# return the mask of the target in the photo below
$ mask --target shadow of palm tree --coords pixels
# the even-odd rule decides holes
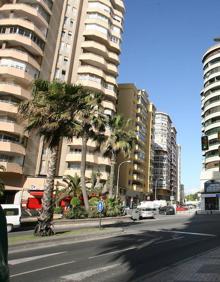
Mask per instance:
[[[161,226],[143,225],[142,231],[139,229],[132,233],[121,236],[119,236],[114,240],[107,242],[103,245],[103,250],[98,255],[104,256],[109,253],[113,254],[112,258],[110,262],[118,261],[126,267],[127,271],[125,275],[121,274],[121,280],[117,280],[117,282],[121,281],[125,282],[144,281],[150,281],[150,278],[154,272],[168,267],[173,267],[176,263],[211,249],[220,245],[220,215],[195,215],[194,216],[183,219],[183,218],[175,224],[169,223],[166,224],[165,221],[161,221]],[[130,223],[125,222],[123,226],[130,226]],[[122,226],[119,222],[115,225]],[[138,222],[134,224],[142,224]]]

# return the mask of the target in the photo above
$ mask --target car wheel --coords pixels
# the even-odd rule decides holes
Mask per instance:
[[[13,225],[12,224],[8,224],[7,227],[7,232],[11,232],[13,228]]]

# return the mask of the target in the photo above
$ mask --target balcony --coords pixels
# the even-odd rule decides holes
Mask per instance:
[[[86,161],[88,163],[92,163],[106,165],[110,165],[110,162],[108,158],[105,158],[101,156],[99,156],[92,154],[87,154]],[[66,157],[66,162],[81,162],[81,153],[68,153]]]
[[[23,88],[19,85],[14,84],[12,83],[1,81],[0,84],[0,92],[4,93],[8,93],[12,94],[18,98],[23,100],[24,99],[30,99],[31,97],[30,91],[27,90]]]
[[[100,81],[100,83],[90,80],[86,80],[78,78],[77,82],[75,83],[80,84],[81,84],[86,87],[87,87],[92,90],[96,91],[100,91],[104,93],[110,100],[112,100],[116,101],[117,97],[116,93],[112,90],[104,88],[101,83]]]
[[[107,101],[103,101],[102,104],[104,108],[106,108],[110,109],[115,112],[116,110],[115,104],[111,102]]]
[[[16,123],[15,123],[8,121],[1,121],[0,119],[0,131],[6,132],[15,133],[19,135],[24,135],[24,127]]]
[[[13,6],[14,19],[15,18],[28,18],[31,22],[32,20],[37,27],[38,25],[40,29],[44,29],[48,28],[48,24],[44,17],[33,7],[32,7],[29,5],[24,4],[20,3],[14,3]],[[10,4],[8,4],[1,7],[0,12],[2,15],[2,17],[9,18],[11,13],[12,7]]]
[[[6,49],[0,49],[0,57],[3,58],[10,58],[19,59],[19,61],[21,61],[25,62],[29,64],[39,71],[40,71],[40,66],[36,60],[26,52],[20,50],[15,48],[8,48]]]
[[[34,79],[31,75],[24,71],[25,70],[18,69],[14,67],[0,66],[0,78],[3,79],[9,79],[7,78],[14,80],[12,81],[17,81],[17,82],[22,84],[28,86],[31,84]]]
[[[20,174],[24,173],[23,172],[22,166],[16,163],[1,161],[0,159],[0,165],[3,165],[5,168],[7,173],[8,172]]]
[[[18,106],[17,106],[14,104],[10,103],[6,101],[2,101],[0,96],[0,106],[1,112],[9,113],[13,114],[17,114],[18,112]]]
[[[33,23],[28,20],[16,18],[8,18],[6,19],[0,19],[0,26],[13,27],[20,26],[18,27],[24,28],[24,29],[32,32],[42,40],[45,42],[46,40],[46,36],[45,31],[43,31],[36,27]]]
[[[38,56],[43,56],[43,51],[36,43],[32,41],[32,39],[22,35],[18,34],[0,34],[0,42],[3,43],[6,41],[8,41],[10,42],[10,46],[15,47],[20,46],[26,49],[32,54]]]
[[[0,147],[1,152],[13,153],[14,154],[21,155],[25,155],[25,149],[21,144],[17,144],[12,142],[4,142],[0,140]]]

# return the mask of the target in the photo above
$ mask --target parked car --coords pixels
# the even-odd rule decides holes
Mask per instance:
[[[10,232],[15,228],[20,227],[21,221],[21,209],[20,205],[12,204],[2,204],[2,207],[4,211],[6,217],[7,225],[7,231]]]
[[[177,206],[176,209],[176,211],[187,211],[188,209],[188,207],[184,206]]]
[[[171,215],[175,215],[175,208],[172,206],[163,206],[165,207],[160,207],[159,210],[159,214]]]
[[[0,204],[0,281],[8,282],[9,281],[9,277],[8,258],[8,240],[6,219],[3,210]]]

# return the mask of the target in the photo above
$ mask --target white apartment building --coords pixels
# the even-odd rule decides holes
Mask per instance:
[[[154,139],[154,171],[153,175],[154,191],[154,198],[157,199],[171,200],[170,196],[176,196],[177,184],[177,163],[178,165],[177,157],[176,132],[175,128],[172,126],[172,122],[168,114],[161,112],[156,112],[155,116]]]
[[[220,210],[220,44],[218,43],[207,50],[204,55],[202,60],[203,64],[204,80],[204,85],[201,94],[202,137],[203,163],[200,182],[200,185],[202,204],[201,208],[207,210]]]

